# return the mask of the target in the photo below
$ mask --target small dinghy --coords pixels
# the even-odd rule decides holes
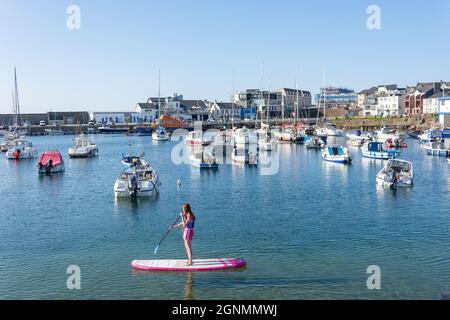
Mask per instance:
[[[313,136],[313,137],[306,141],[306,148],[309,149],[322,149],[325,147],[325,143],[321,137],[315,136]]]
[[[247,264],[245,260],[241,258],[219,258],[217,259],[194,259],[192,265],[188,266],[186,264],[186,260],[133,260],[131,264],[134,269],[152,271],[212,271],[232,269],[237,269],[244,268]]]
[[[439,141],[435,141],[428,143],[428,144],[425,148],[426,151],[428,155],[437,156],[447,157],[448,155],[448,150],[445,146],[444,142],[440,140]]]
[[[334,146],[329,146],[323,150],[322,155],[323,159],[326,161],[330,162],[347,164],[351,163],[352,159],[347,148],[343,148],[342,146],[338,145]]]
[[[59,173],[64,171],[65,169],[64,161],[59,151],[45,151],[41,156],[37,165],[39,174],[46,174]]]
[[[400,187],[413,187],[413,181],[414,177],[413,172],[413,166],[411,162],[405,160],[397,159],[389,159],[384,168],[377,174],[376,178],[377,184],[381,185],[385,187],[389,187],[394,189]]]
[[[114,187],[115,197],[153,197],[159,194],[159,182],[157,173],[146,161],[141,159],[140,164],[136,164],[124,170],[116,180]]]
[[[397,154],[397,151],[395,150],[390,151],[383,148],[383,143],[381,142],[369,142],[363,146],[362,151],[363,156],[367,158],[386,160],[393,158],[395,158]]]

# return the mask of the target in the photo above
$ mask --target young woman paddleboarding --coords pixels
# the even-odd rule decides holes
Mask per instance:
[[[174,228],[184,227],[183,233],[183,237],[188,257],[188,261],[186,265],[191,267],[193,264],[192,255],[192,242],[194,235],[194,230],[196,217],[195,216],[191,209],[191,206],[186,202],[182,207],[182,213],[180,213],[182,218],[182,222],[170,227]]]

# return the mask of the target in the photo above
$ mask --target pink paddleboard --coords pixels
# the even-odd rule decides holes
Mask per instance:
[[[246,266],[246,261],[241,258],[221,258],[217,259],[193,259],[193,266],[186,266],[186,260],[132,260],[132,267],[136,269],[142,270],[165,271],[209,271],[242,268]]]

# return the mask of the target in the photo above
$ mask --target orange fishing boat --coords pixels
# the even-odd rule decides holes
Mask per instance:
[[[177,117],[173,116],[164,115],[159,118],[159,124],[152,124],[152,128],[154,129],[154,128],[158,127],[158,125],[170,130],[170,129],[174,129],[185,128],[186,126],[186,122]]]

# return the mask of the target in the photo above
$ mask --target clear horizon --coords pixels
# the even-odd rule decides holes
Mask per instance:
[[[187,99],[201,99],[229,101],[233,90],[233,72],[235,89],[295,87],[296,74],[299,73],[299,88],[310,91],[313,96],[323,84],[323,71],[326,66],[326,85],[353,88],[356,92],[380,84],[397,84],[402,87],[422,82],[450,81],[450,65],[443,61],[450,51],[450,44],[446,41],[445,32],[450,29],[450,1],[432,0],[426,7],[421,3],[406,1],[350,1],[339,3],[321,0],[315,1],[228,1],[224,2],[200,0],[195,2],[167,1],[134,1],[125,5],[116,2],[79,0],[71,1],[46,0],[39,3],[28,0],[0,1],[0,40],[4,45],[0,55],[0,113],[12,113],[13,68],[17,67],[21,112],[26,113],[73,110],[88,111],[131,111],[137,102],[145,102],[148,97],[158,95],[158,69],[161,69],[161,96],[171,96],[175,93],[182,94]],[[366,8],[376,4],[381,10],[381,29],[369,30],[366,25],[369,15]],[[66,12],[69,5],[78,5],[81,11],[80,30],[69,30],[66,23],[70,15]],[[265,75],[262,80],[262,65]]]

